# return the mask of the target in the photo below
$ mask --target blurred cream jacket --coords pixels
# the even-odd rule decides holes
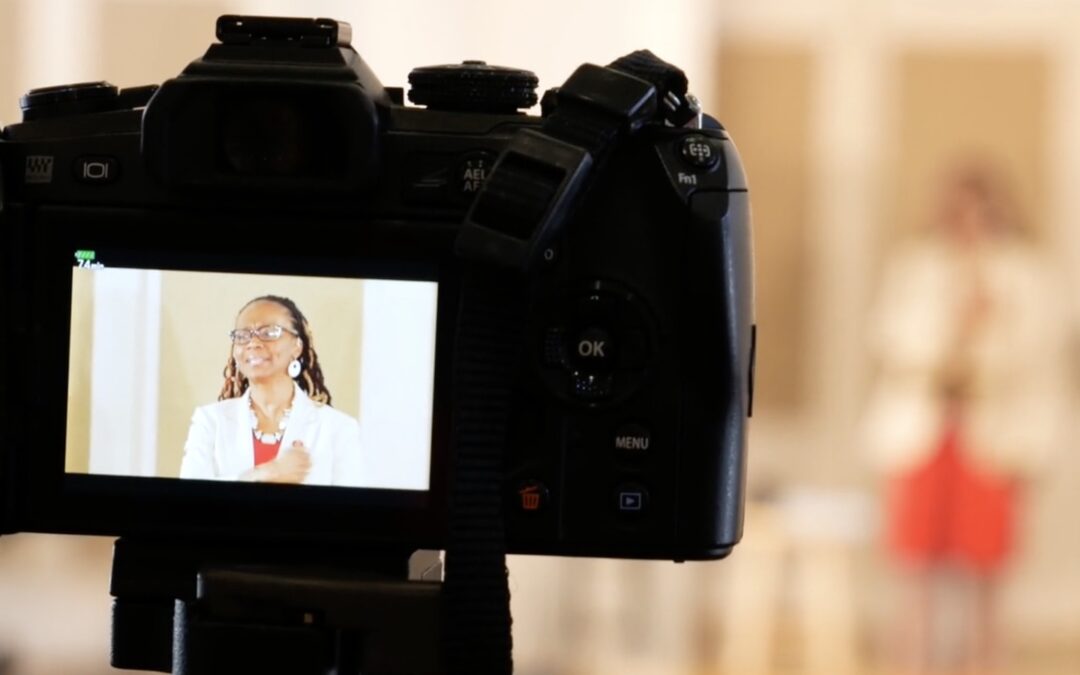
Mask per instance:
[[[946,413],[940,383],[962,323],[963,311],[973,292],[973,279],[979,277],[988,311],[965,349],[970,380],[964,416],[964,450],[981,468],[1011,475],[1028,475],[1036,472],[1059,443],[1070,401],[1065,346],[1067,320],[1063,302],[1064,287],[1054,283],[1048,262],[1024,241],[988,243],[976,254],[959,252],[942,241],[911,244],[888,263],[870,322],[870,351],[878,367],[867,405],[862,432],[864,446],[874,466],[886,471],[902,471],[927,459],[939,445]]]

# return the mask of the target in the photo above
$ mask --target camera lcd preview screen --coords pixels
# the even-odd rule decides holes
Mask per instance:
[[[437,282],[378,278],[340,278],[113,267],[93,250],[73,253],[65,471],[74,474],[289,483],[424,491],[429,489],[434,391],[437,299]]]

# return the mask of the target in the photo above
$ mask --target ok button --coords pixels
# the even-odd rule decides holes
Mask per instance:
[[[615,346],[610,332],[600,327],[592,326],[577,332],[571,339],[569,346],[571,355],[577,366],[585,370],[594,371],[600,371],[609,370],[615,362]]]

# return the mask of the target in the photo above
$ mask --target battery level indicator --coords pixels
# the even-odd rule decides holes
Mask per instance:
[[[76,250],[74,255],[77,267],[89,269],[100,269],[105,266],[101,263],[96,261],[96,252],[92,250]]]

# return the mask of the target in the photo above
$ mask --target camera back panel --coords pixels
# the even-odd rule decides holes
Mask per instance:
[[[0,529],[123,535],[333,542],[370,546],[440,547],[445,544],[452,458],[452,378],[462,270],[452,246],[463,217],[513,133],[543,121],[514,111],[500,89],[432,99],[428,108],[405,106],[402,90],[383,88],[349,46],[330,47],[303,70],[260,59],[278,48],[224,43],[163,87],[120,91],[98,82],[36,91],[25,100],[26,118],[0,135],[0,216],[8,233],[3,293],[15,318],[7,346],[23,345],[27,358],[12,365],[15,381],[29,382],[27,391],[5,390],[3,408],[18,436],[0,458]],[[618,145],[600,168],[582,205],[547,251],[528,288],[529,317],[513,402],[503,484],[507,539],[510,551],[541,554],[684,559],[723,557],[741,537],[747,420],[751,410],[753,365],[752,250],[746,183],[734,146],[724,129],[652,125]],[[280,277],[428,283],[438,289],[432,332],[430,437],[418,483],[375,481],[357,487],[260,485],[170,477],[168,473],[72,471],[69,432],[80,403],[73,388],[76,276],[109,266],[172,273],[194,272],[224,275]],[[370,400],[403,387],[389,376],[357,394]],[[93,424],[121,424],[139,418],[136,410],[117,410]],[[286,232],[294,236],[252,238],[252,230]]]

